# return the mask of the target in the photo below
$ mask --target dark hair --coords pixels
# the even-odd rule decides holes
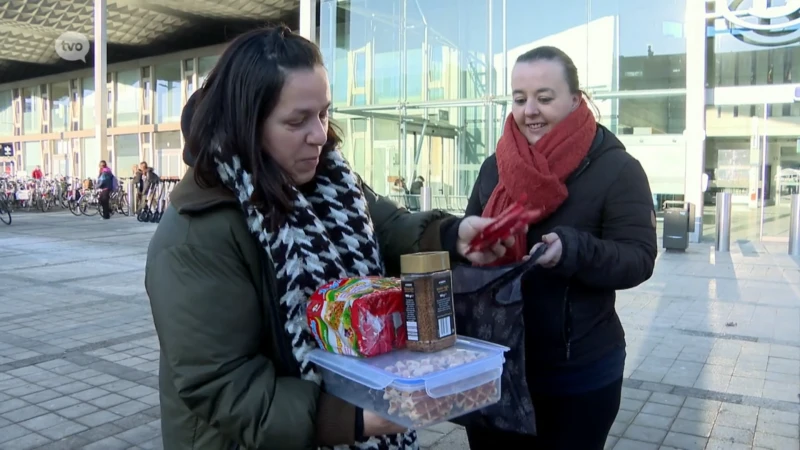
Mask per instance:
[[[284,26],[279,26],[249,31],[233,40],[222,54],[203,85],[193,112],[188,132],[187,147],[194,159],[195,178],[198,184],[205,187],[221,185],[215,160],[214,141],[220,146],[225,160],[238,155],[244,170],[251,174],[254,188],[250,201],[270,215],[272,228],[277,228],[291,211],[295,197],[290,176],[272,159],[262,146],[263,125],[277,104],[289,71],[298,70],[310,70],[323,65],[323,56],[315,44]],[[331,123],[324,152],[339,146],[341,139]]]
[[[571,94],[578,94],[585,98],[595,111],[599,118],[599,111],[592,101],[589,95],[581,89],[579,80],[577,67],[571,58],[563,51],[557,47],[549,46],[540,46],[526,52],[521,55],[517,58],[516,63],[523,63],[539,61],[543,60],[548,61],[555,61],[561,64],[564,70],[564,76]]]
[[[107,162],[104,160],[100,160],[99,163],[101,165],[104,167],[107,167]]]

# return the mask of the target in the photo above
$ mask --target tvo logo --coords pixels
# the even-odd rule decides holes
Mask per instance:
[[[728,28],[737,31],[731,34],[741,41],[751,45],[765,47],[777,47],[789,45],[800,41],[800,0],[787,0],[785,4],[770,6],[770,0],[750,0],[750,8],[743,8],[744,0],[717,0],[717,10],[727,22]]]
[[[80,60],[86,63],[86,56],[90,49],[90,44],[86,36],[80,33],[74,32],[65,32],[58,37],[55,42],[55,51],[61,58],[70,61],[75,61]]]

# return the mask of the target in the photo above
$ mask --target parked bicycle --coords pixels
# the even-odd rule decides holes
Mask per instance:
[[[7,225],[11,224],[12,220],[10,208],[4,196],[0,198],[0,220]]]

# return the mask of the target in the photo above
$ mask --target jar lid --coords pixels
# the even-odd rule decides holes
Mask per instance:
[[[439,251],[435,252],[422,252],[411,254],[401,255],[401,272],[405,274],[419,274],[436,272],[450,269],[450,264],[449,253],[444,251]]]

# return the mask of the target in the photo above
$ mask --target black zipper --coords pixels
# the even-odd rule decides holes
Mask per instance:
[[[568,297],[569,295],[569,285],[565,288],[564,299],[564,339],[566,351],[566,360],[569,361],[571,356],[572,313],[571,304]]]

